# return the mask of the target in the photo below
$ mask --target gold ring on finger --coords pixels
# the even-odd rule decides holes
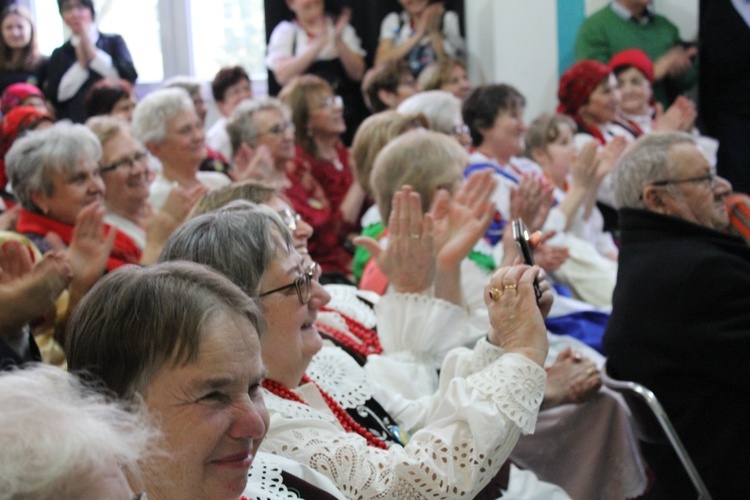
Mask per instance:
[[[514,283],[512,284],[508,284],[504,285],[504,289],[517,289],[518,285]]]
[[[490,288],[488,292],[489,296],[492,301],[498,301],[502,295],[502,290],[492,287],[494,288]]]

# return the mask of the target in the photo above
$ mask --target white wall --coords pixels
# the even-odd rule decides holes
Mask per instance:
[[[509,83],[518,88],[527,98],[526,118],[531,119],[541,113],[553,111],[558,103],[556,97],[558,77],[557,0],[466,0],[466,30],[470,61],[470,75],[474,83]],[[693,40],[697,37],[698,0],[655,0],[656,11],[666,16],[680,28],[682,39]],[[610,2],[606,0],[586,0],[586,11],[587,15]]]

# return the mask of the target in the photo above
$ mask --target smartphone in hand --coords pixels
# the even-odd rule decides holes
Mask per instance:
[[[534,265],[533,251],[532,251],[527,230],[524,223],[521,219],[512,220],[512,234],[518,248],[523,263],[530,266]],[[537,301],[541,298],[542,294],[536,277],[533,284]]]

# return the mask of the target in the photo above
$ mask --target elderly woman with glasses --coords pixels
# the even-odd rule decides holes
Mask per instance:
[[[359,216],[364,202],[364,194],[358,185],[354,183],[347,149],[341,141],[341,135],[346,129],[341,98],[333,94],[333,90],[325,80],[313,75],[303,75],[292,80],[281,92],[280,98],[291,110],[292,123],[295,127],[296,150],[293,168],[287,172],[294,186],[286,191],[296,210],[317,230],[310,245],[310,251],[316,261],[321,265],[324,275],[335,275],[338,280],[347,280],[351,274],[351,255],[343,246],[350,246],[348,235],[357,232]],[[308,217],[309,207],[329,209],[331,216],[326,220],[318,221]]]
[[[159,423],[163,455],[142,464],[142,483],[150,498],[202,498],[234,500],[241,496],[276,499],[287,498],[292,488],[307,498],[342,498],[330,482],[302,465],[258,453],[268,427],[268,416],[261,387],[266,372],[261,360],[259,339],[265,335],[266,323],[257,304],[226,279],[202,266],[183,262],[140,268],[132,267],[106,276],[87,297],[70,322],[70,334],[66,347],[70,369],[91,375],[126,404],[143,404],[153,420]]]
[[[147,163],[148,153],[141,143],[133,137],[128,124],[117,118],[104,116],[89,119],[86,124],[96,135],[102,146],[102,166],[100,173],[105,186],[105,202],[107,209],[105,221],[127,234],[144,253],[143,262],[155,262],[166,240],[173,230],[184,220],[192,206],[208,190],[201,184],[190,189],[176,188],[171,191],[162,209],[155,213],[150,208],[147,200],[149,195],[150,174]]]
[[[496,475],[518,437],[532,422],[543,391],[544,375],[539,366],[546,352],[546,339],[531,285],[537,269],[522,267],[505,268],[492,278],[489,287],[507,291],[487,294],[493,328],[473,351],[453,351],[443,368],[441,389],[432,397],[416,405],[378,390],[377,381],[370,380],[353,359],[334,347],[321,350],[322,342],[315,324],[319,311],[331,298],[317,280],[316,269],[296,251],[286,225],[269,209],[230,206],[192,219],[172,236],[162,256],[162,260],[191,260],[207,264],[228,276],[249,295],[258,298],[270,329],[261,339],[262,358],[268,372],[264,391],[272,422],[264,446],[269,451],[293,458],[329,476],[349,498],[402,497],[409,495],[433,495],[438,498],[473,497]],[[400,275],[396,293],[382,299],[376,310],[388,311],[378,319],[419,336],[433,325],[457,325],[453,315],[462,313],[454,306],[418,293],[431,285],[432,233],[431,217],[422,218],[418,197],[404,192],[396,197],[397,212],[404,222],[392,234],[391,252],[404,251],[391,257],[411,262],[411,272]],[[398,427],[414,433],[407,445]],[[323,364],[311,363],[313,356],[325,358]]]

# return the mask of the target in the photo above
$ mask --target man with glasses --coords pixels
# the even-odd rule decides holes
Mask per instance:
[[[689,134],[672,132],[647,134],[628,148],[613,174],[622,231],[617,285],[614,292],[612,314],[603,341],[608,367],[613,377],[643,384],[657,395],[714,498],[739,498],[745,496],[749,483],[746,474],[750,467],[750,433],[746,422],[750,391],[750,364],[746,363],[750,347],[750,250],[743,240],[727,235],[728,218],[724,199],[731,191],[731,185],[716,174]],[[644,447],[644,453],[657,478],[652,494],[660,498],[687,498],[695,495],[689,480],[668,443]]]

